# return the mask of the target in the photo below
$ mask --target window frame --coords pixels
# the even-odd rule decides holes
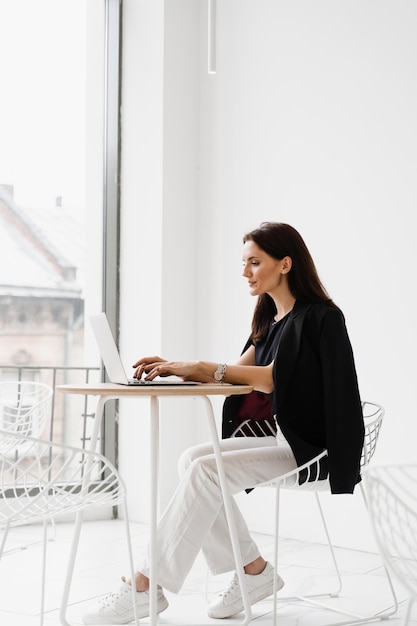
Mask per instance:
[[[121,156],[121,77],[122,47],[122,24],[123,0],[105,0],[105,44],[104,121],[103,187],[103,247],[102,270],[102,310],[106,312],[117,346],[119,342],[119,311],[120,279],[119,275],[120,257],[120,178]],[[102,452],[112,462],[118,466],[118,401],[111,400],[106,403],[102,428]],[[103,370],[101,379],[106,380],[106,375]]]

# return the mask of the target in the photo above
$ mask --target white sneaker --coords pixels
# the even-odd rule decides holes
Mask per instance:
[[[82,617],[83,624],[125,624],[135,620],[132,596],[132,588],[128,583],[122,582],[118,591],[108,594],[99,600],[98,605],[95,610],[85,613]],[[150,601],[149,592],[136,592],[136,598],[137,614],[138,618],[148,617]],[[159,585],[157,588],[157,613],[164,611],[168,606],[168,601],[164,595],[162,589]]]
[[[212,618],[225,618],[230,617],[240,612],[244,609],[237,573],[235,573],[233,578],[228,587],[212,602],[208,605],[208,616]],[[273,594],[274,577],[275,573],[273,568],[268,561],[264,569],[259,575],[254,575],[244,574],[245,581],[248,592],[250,605],[254,604],[259,601]],[[276,573],[276,588],[278,592],[284,585],[283,579]]]

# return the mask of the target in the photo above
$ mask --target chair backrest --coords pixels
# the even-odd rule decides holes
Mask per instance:
[[[53,391],[51,387],[43,383],[30,381],[4,381],[0,383],[0,428],[12,432],[35,437],[40,437],[44,429],[46,422],[50,415],[51,401]]]
[[[387,566],[407,589],[411,596],[417,599],[417,464],[374,466],[365,469],[363,475],[370,515],[377,543]]]
[[[328,453],[324,451],[313,459],[302,466],[280,477],[279,476],[280,487],[288,489],[296,488],[305,490],[316,491],[324,491],[330,488],[329,479],[321,477],[321,463]],[[367,467],[375,451],[385,411],[381,405],[368,401],[362,401],[362,408],[365,432],[363,449],[361,459],[361,468]],[[266,420],[245,420],[236,428],[232,435],[236,437],[261,436],[274,435],[277,433],[272,428],[270,422]],[[278,482],[274,480],[274,485]]]
[[[274,428],[270,420],[254,420],[248,419],[243,421],[242,421],[232,433],[229,437],[251,437],[276,436],[276,428]]]
[[[382,406],[372,402],[364,401],[362,404],[365,432],[364,445],[361,460],[361,467],[363,468],[367,466],[374,455],[383,419],[385,412]]]

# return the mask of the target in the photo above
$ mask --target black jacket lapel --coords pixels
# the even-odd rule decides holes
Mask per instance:
[[[275,387],[275,402],[274,413],[277,415],[288,384],[291,378],[299,350],[303,325],[306,313],[312,304],[304,304],[296,302],[283,331],[278,351],[279,357],[275,359],[274,364],[273,376]]]

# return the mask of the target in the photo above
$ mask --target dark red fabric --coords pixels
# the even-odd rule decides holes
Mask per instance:
[[[238,423],[247,419],[256,420],[269,420],[272,416],[272,409],[271,404],[267,395],[258,391],[253,391],[243,397],[237,414]]]

